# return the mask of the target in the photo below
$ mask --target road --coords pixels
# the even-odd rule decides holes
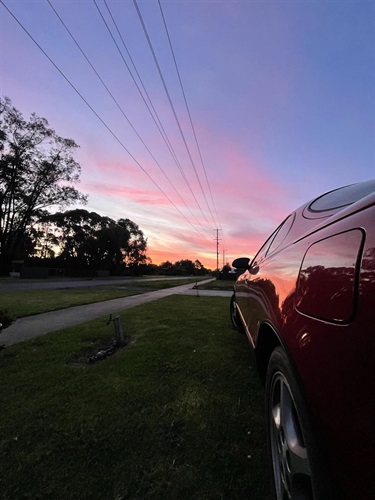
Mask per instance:
[[[6,279],[0,280],[0,292],[6,292],[26,290],[38,290],[45,289],[49,290],[73,288],[80,288],[110,285],[118,285],[137,282],[172,280],[180,280],[190,278],[185,276],[171,277],[165,276],[167,277],[160,277],[146,278],[142,277],[136,278],[113,279],[107,278],[91,278],[75,280],[49,281],[39,281],[12,279]],[[191,279],[193,285],[196,280],[193,276]]]

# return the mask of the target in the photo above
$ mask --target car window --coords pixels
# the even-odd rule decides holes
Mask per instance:
[[[308,207],[308,211],[312,213],[329,211],[347,206],[370,194],[375,191],[375,180],[370,180],[362,183],[351,185],[332,191],[321,196],[312,202]]]
[[[251,265],[252,266],[258,264],[264,259],[271,244],[273,239],[275,236],[279,228],[277,228],[266,241],[255,256]]]
[[[293,213],[285,220],[279,228],[274,237],[267,251],[267,255],[279,248],[280,246],[283,242],[290,231],[290,230],[293,225],[294,220],[295,218],[295,214]]]
[[[291,214],[291,215],[287,217],[269,237],[255,256],[251,265],[255,265],[260,263],[269,253],[271,249],[271,251],[275,250],[282,243],[292,227],[295,216],[295,214]]]

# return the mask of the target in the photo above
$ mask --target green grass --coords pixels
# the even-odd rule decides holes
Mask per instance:
[[[199,285],[198,286],[199,289],[216,290],[221,290],[232,291],[233,289],[234,281],[219,280],[215,280],[205,284]]]
[[[162,289],[194,282],[197,281],[191,279],[171,280],[154,280],[124,283],[119,284],[115,281],[110,285],[80,288],[72,288],[52,290],[40,290],[1,292],[1,307],[8,310],[12,315],[18,318],[69,307],[97,302]]]
[[[97,346],[110,339],[114,330],[101,319],[57,332],[0,351],[0,367],[3,382],[0,386],[0,497],[4,499],[36,498],[45,499],[188,499],[239,499],[266,500],[269,496],[269,469],[266,456],[263,410],[263,392],[254,369],[251,351],[246,338],[232,330],[228,317],[228,299],[203,297],[173,296],[128,310],[122,317],[124,329],[131,338],[129,346],[103,361],[90,365],[79,362]]]

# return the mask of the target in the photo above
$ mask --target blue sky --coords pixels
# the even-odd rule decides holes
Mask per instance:
[[[115,139],[1,4],[0,9],[0,94],[9,96],[26,118],[33,112],[45,117],[60,135],[72,138],[81,146],[76,156],[82,167],[80,189],[89,195],[88,209],[115,218],[128,217],[138,224],[148,238],[149,255],[156,264],[166,259],[197,258],[209,267],[216,266],[215,228],[220,226],[220,255],[224,249],[228,262],[237,256],[251,255],[288,213],[304,202],[329,189],[375,177],[375,2],[302,1],[160,1],[180,73],[204,164],[203,168],[193,135],[157,0],[137,1],[188,146],[187,151],[171,109],[133,2],[128,0],[106,2],[124,40],[176,154],[178,162],[174,160],[153,121],[98,11],[104,16],[127,63],[131,64],[103,0],[50,1],[157,161],[153,159],[93,71],[46,0],[22,1],[3,1],[136,159],[138,164]]]

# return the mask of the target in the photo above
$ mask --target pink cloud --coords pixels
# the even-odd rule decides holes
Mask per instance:
[[[102,196],[107,196],[125,199],[124,198],[131,202],[143,205],[148,205],[169,206],[170,204],[168,200],[157,190],[143,189],[128,187],[124,185],[117,185],[117,186],[101,183],[89,183],[85,182],[82,186],[90,192]]]
[[[196,251],[193,250],[192,247],[188,247],[184,244],[180,243],[174,243],[172,247],[167,248],[162,245],[160,246],[156,243],[154,243],[148,252],[148,256],[152,259],[153,263],[158,264],[162,263],[164,261],[168,260],[173,263],[179,260],[186,259],[194,261],[198,259],[203,264],[210,269],[214,269],[216,267],[216,263],[213,253],[212,258],[208,257],[207,259],[208,252]]]
[[[213,222],[194,172],[188,162],[183,164],[185,174],[188,178],[190,189],[183,180],[181,175],[169,161],[162,165],[190,209],[188,210],[177,194],[160,173],[155,165],[150,166],[151,175],[180,211],[178,211],[147,177],[132,160],[121,161],[112,158],[108,161],[101,158],[95,158],[95,178],[84,179],[82,186],[85,190],[94,195],[111,200],[124,212],[130,209],[146,222],[139,223],[140,227],[149,239],[148,254],[157,264],[166,259],[174,261],[184,258],[198,259],[208,267],[216,268],[216,248],[213,229],[218,225]],[[289,186],[280,176],[276,178],[257,160],[251,157],[243,146],[228,136],[213,135],[211,130],[207,131],[199,124],[204,146],[203,155],[221,227],[219,251],[225,249],[226,261],[231,262],[237,256],[253,256],[269,235],[294,207],[290,205],[294,195]],[[211,204],[211,199],[200,161],[196,161],[196,166],[208,200]],[[206,216],[202,215],[194,197],[195,196]],[[132,215],[131,219],[138,223],[137,217]],[[200,232],[193,229],[192,223]],[[215,214],[213,205],[210,210]],[[191,224],[182,216],[181,211]]]

